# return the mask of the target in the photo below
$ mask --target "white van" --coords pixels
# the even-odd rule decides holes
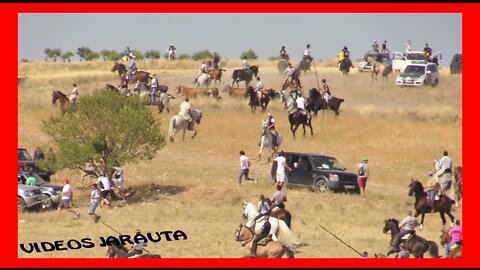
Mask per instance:
[[[406,66],[410,64],[414,61],[425,60],[424,53],[423,51],[412,51],[408,53],[394,52],[393,51],[392,58],[393,58],[392,63],[392,68],[394,72],[402,72],[405,70]],[[432,54],[434,58],[437,57],[438,61],[438,67],[440,68],[441,65],[443,61],[442,53],[440,52],[436,52]]]

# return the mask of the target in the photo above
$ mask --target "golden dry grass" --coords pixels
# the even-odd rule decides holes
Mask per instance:
[[[461,76],[451,76],[443,69],[439,87],[418,89],[396,88],[393,82],[395,76],[391,75],[388,82],[371,82],[370,73],[363,74],[353,71],[349,77],[341,77],[328,62],[315,64],[319,80],[326,78],[334,95],[345,99],[338,118],[329,111],[313,119],[314,136],[302,137],[300,129],[295,140],[290,133],[287,116],[278,100],[271,101],[269,109],[276,116],[278,129],[285,139],[281,148],[287,151],[316,152],[336,156],[350,171],[363,156],[369,156],[372,175],[367,185],[367,200],[362,200],[356,195],[327,193],[319,194],[300,188],[286,190],[288,200],[287,207],[293,215],[292,228],[308,245],[297,250],[296,257],[342,258],[359,256],[318,226],[322,225],[360,252],[386,253],[389,236],[382,233],[383,219],[390,218],[402,219],[407,209],[412,208],[413,198],[407,196],[407,186],[411,177],[426,181],[426,172],[432,169],[433,160],[439,158],[443,150],[447,149],[456,166],[462,164],[462,93]],[[137,186],[149,183],[187,187],[186,191],[174,195],[162,194],[159,200],[123,206],[116,201],[114,209],[97,208],[97,212],[105,223],[122,233],[133,235],[136,228],[141,228],[144,233],[179,229],[187,233],[189,240],[152,243],[146,249],[163,257],[202,257],[227,258],[243,256],[242,249],[232,235],[241,222],[242,201],[256,201],[261,193],[270,197],[274,190],[269,175],[271,165],[254,159],[257,152],[261,120],[266,118],[266,114],[251,114],[246,100],[232,100],[225,92],[220,92],[223,98],[220,102],[205,98],[191,99],[191,107],[203,109],[204,115],[196,138],[192,140],[188,131],[184,142],[178,133],[174,143],[168,143],[153,160],[125,165],[127,184]],[[18,145],[28,148],[31,153],[36,146],[48,143],[49,139],[41,130],[42,121],[59,112],[59,108],[51,104],[51,91],[58,88],[69,94],[73,82],[79,85],[80,99],[108,83],[118,84],[118,74],[110,72],[111,62],[72,63],[39,63],[19,63],[19,73],[28,78],[19,85]],[[82,217],[77,221],[68,213],[58,216],[55,211],[19,214],[18,235],[19,243],[91,238],[114,235],[114,231],[102,224],[94,224],[88,216],[88,194],[78,188],[75,194]],[[171,94],[175,85],[189,85],[196,74],[197,63],[190,61],[150,61],[145,63],[149,71],[157,72],[161,84],[167,85]],[[18,249],[18,257],[105,257],[106,248],[97,248],[27,254]],[[259,61],[250,63],[260,65],[260,76],[267,87],[279,90],[282,80],[276,69],[276,62]],[[252,160],[251,175],[260,179],[258,185],[248,182],[239,187],[236,179],[239,173],[238,154],[243,149]],[[441,220],[436,214],[426,216],[425,227],[419,234],[439,244]],[[173,112],[159,114],[153,106],[150,111],[160,120],[162,131],[167,134],[169,117],[176,112],[182,99],[178,97],[170,103]],[[301,76],[305,90],[317,86],[317,80],[314,72]],[[78,187],[80,172],[65,170],[58,172],[58,180],[67,175]],[[227,70],[222,79],[231,84],[231,71],[239,65],[239,61],[231,61],[224,65]],[[462,214],[459,207],[453,214],[461,220]],[[55,184],[61,181],[52,179]]]

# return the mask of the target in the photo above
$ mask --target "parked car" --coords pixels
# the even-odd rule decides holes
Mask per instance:
[[[62,186],[58,185],[50,184],[46,183],[36,172],[32,172],[32,176],[36,179],[36,186],[40,187],[42,192],[45,196],[45,202],[42,204],[43,208],[52,208],[60,203],[61,199],[61,194]],[[32,171],[18,171],[18,184],[26,184],[26,180],[28,177],[28,172]]]
[[[349,172],[346,169],[335,157],[311,153],[285,152],[284,155],[287,165],[292,168],[292,172],[287,170],[286,185],[301,186],[311,187],[318,192],[324,192],[328,190],[331,190],[335,192],[344,191],[348,191],[358,193],[360,192],[357,180],[357,176],[355,173]],[[274,180],[276,171],[272,167],[272,177]],[[271,166],[276,166],[276,161],[275,163]]]
[[[41,209],[42,207],[42,201],[44,200],[44,196],[42,192],[40,187],[34,186],[29,186],[18,183],[18,210],[20,211],[24,211],[27,209]]]
[[[425,60],[425,56],[423,51],[412,51],[408,53],[394,52],[393,53],[392,68],[394,72],[404,72],[405,68],[414,61],[420,61]],[[441,52],[435,52],[432,56],[438,60],[438,66],[442,66],[441,65],[443,61],[443,57]]]
[[[18,147],[18,170],[27,171],[31,170],[35,172],[46,181],[50,181],[51,172],[46,172],[40,169],[36,166],[36,162],[29,153],[26,148],[24,148]]]
[[[436,87],[439,83],[439,72],[436,64],[424,61],[412,61],[412,64],[410,64],[405,68],[404,72],[398,75],[396,79],[396,86],[423,86],[430,85]]]
[[[373,67],[367,62],[367,58],[370,57],[374,57],[378,62],[379,55],[382,62],[389,64],[390,60],[390,55],[386,53],[376,53],[369,51],[363,56],[358,66],[359,73],[360,72],[372,71],[373,69]]]
[[[450,66],[450,73],[453,74],[462,74],[462,54],[455,54],[452,59]]]

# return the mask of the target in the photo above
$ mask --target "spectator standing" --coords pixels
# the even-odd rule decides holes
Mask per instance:
[[[92,216],[93,219],[96,224],[100,218],[101,217],[97,215],[96,216],[95,211],[99,204],[101,199],[101,195],[97,185],[96,183],[95,183],[91,185],[90,203],[89,208],[89,215]]]
[[[365,157],[361,160],[363,161],[356,166],[358,167],[357,174],[357,179],[360,190],[360,193],[361,197],[365,199],[365,189],[368,178],[370,174],[369,171],[368,163],[368,159],[369,158]]]
[[[73,86],[73,88],[70,95],[70,100],[72,105],[76,105],[77,99],[79,94],[78,91],[76,83],[74,83]]]
[[[114,162],[116,163],[113,166],[114,171],[113,174],[112,179],[115,183],[119,191],[120,195],[122,199],[121,202],[125,203],[126,202],[125,191],[125,184],[124,171],[123,169],[118,162]]]
[[[40,147],[37,146],[34,152],[34,157],[33,155],[34,160],[38,161],[41,160],[45,159],[44,153],[43,152]]]
[[[101,187],[104,186],[101,189],[101,207],[104,203],[105,204],[110,208],[113,208],[107,198],[108,195],[110,194],[112,198],[112,200],[115,196],[112,191],[111,186],[111,184],[108,178],[107,177],[102,175],[103,176],[98,177],[98,178],[96,182],[98,185],[99,183]]]
[[[32,172],[29,172],[27,173],[28,177],[26,180],[26,185],[31,186],[35,186],[36,184],[36,179],[37,178],[33,177]]]
[[[75,211],[71,208],[70,204],[73,200],[73,189],[71,185],[70,186],[68,177],[63,179],[64,185],[62,188],[61,195],[62,195],[61,200],[58,206],[57,215],[59,214],[61,210],[65,209],[70,212],[76,215],[77,219],[78,217],[79,219],[80,213]]]
[[[284,156],[284,152],[282,149],[279,154],[274,160],[277,162],[276,181],[275,185],[278,185],[283,186],[283,185],[285,181],[286,174],[285,169],[286,167],[289,171],[293,171],[292,170],[286,163],[286,160]]]

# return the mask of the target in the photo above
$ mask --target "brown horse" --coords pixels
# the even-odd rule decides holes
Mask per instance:
[[[263,245],[258,245],[256,255],[257,258],[281,258],[286,252],[288,257],[289,258],[294,258],[293,252],[288,248],[284,246],[278,241],[269,241],[266,245],[262,246]],[[245,253],[246,255],[242,258],[247,258],[252,257],[250,251],[250,244],[253,240],[255,235],[252,230],[248,227],[240,223],[239,229],[235,230],[235,241],[242,241],[242,244],[245,248]]]
[[[108,258],[123,258],[126,253],[128,253],[128,251],[126,247],[120,244],[113,244],[108,246],[107,254]],[[154,254],[148,253],[150,254],[142,254],[135,257],[136,258],[160,258],[162,257],[158,254]]]
[[[375,75],[375,80],[377,80],[379,72],[381,74],[383,79],[386,80],[388,80],[388,75],[392,72],[392,68],[390,64],[389,66],[386,65],[382,62],[378,62],[374,57],[371,56],[367,57],[367,61],[372,67],[372,81]]]
[[[251,112],[254,113],[256,112],[256,107],[260,106],[262,108],[262,112],[265,112],[268,106],[270,99],[273,95],[274,92],[273,89],[269,89],[265,90],[259,103],[258,97],[256,92],[252,86],[248,86],[247,91],[247,95],[250,97],[248,105],[252,106],[251,107]]]
[[[70,104],[71,103],[69,99],[65,94],[60,91],[55,91],[55,89],[52,93],[52,104],[55,104],[58,99],[60,103],[60,108],[63,114],[64,113],[65,113],[67,109]]]
[[[455,245],[450,251],[448,257],[449,258],[462,258],[462,246],[460,245]],[[448,230],[441,230],[442,233],[440,237],[440,242],[442,246],[444,246],[451,241],[451,237],[449,233]]]
[[[415,234],[413,236],[406,240],[405,244],[405,248],[416,258],[423,258],[425,252],[429,251],[430,256],[433,258],[439,258],[438,253],[438,245],[433,241],[428,241],[422,237]],[[398,226],[399,222],[395,219],[389,219],[385,220],[385,224],[383,229],[383,233],[391,232],[391,236],[390,245],[392,245],[395,236],[400,230]],[[392,250],[387,253],[387,256],[391,254]]]
[[[322,97],[321,96],[319,92],[316,88],[312,88],[309,92],[309,97],[305,106],[306,109],[309,113],[313,111],[314,112],[314,116],[317,116],[319,110],[327,110],[329,109],[335,112],[335,115],[338,116],[339,114],[339,110],[340,106],[344,101],[344,99],[339,98],[335,97],[331,97],[328,104],[327,104],[326,100]]]
[[[243,69],[237,69],[233,71],[232,78],[233,79],[232,84],[232,88],[235,83],[237,84],[237,87],[239,87],[238,81],[245,81],[246,85],[246,87],[249,85],[252,80],[252,76],[257,77],[259,71],[259,67],[254,65],[249,67],[250,73],[245,72]]]
[[[457,208],[459,204],[462,199],[462,166],[457,166],[456,168],[455,166],[453,173],[454,173],[455,185],[454,191],[455,193],[455,205]]]
[[[209,72],[210,80],[215,82],[215,86],[217,86],[217,82],[218,80],[220,86],[221,81],[222,71],[227,71],[224,69],[216,68],[214,69],[213,69]]]
[[[138,80],[139,81],[143,83],[143,84],[148,86],[150,73],[145,71],[141,71],[137,70],[135,74],[132,74],[132,79],[128,82],[134,83]],[[118,72],[120,78],[122,74],[128,75],[127,74],[128,71],[125,65],[116,61],[115,61],[114,65],[111,70],[111,72],[119,71]]]
[[[274,217],[280,220],[283,220],[287,226],[291,229],[291,221],[292,217],[291,213],[287,210],[283,208],[277,208],[277,210],[273,211],[270,212],[270,216]],[[272,207],[272,203],[270,199],[269,198],[265,198],[270,208]]]
[[[432,207],[430,204],[426,193],[421,182],[417,180],[411,179],[411,183],[408,185],[409,189],[408,196],[415,196],[415,202],[414,207],[416,211],[414,216],[417,217],[421,214],[422,215],[420,224],[420,228],[423,228],[423,225],[425,213],[431,213]],[[439,212],[444,227],[446,223],[445,214],[447,214],[450,218],[453,225],[454,217],[451,213],[451,209],[453,204],[454,204],[454,200],[445,195],[441,195],[439,200],[435,200],[433,206],[434,213]]]

